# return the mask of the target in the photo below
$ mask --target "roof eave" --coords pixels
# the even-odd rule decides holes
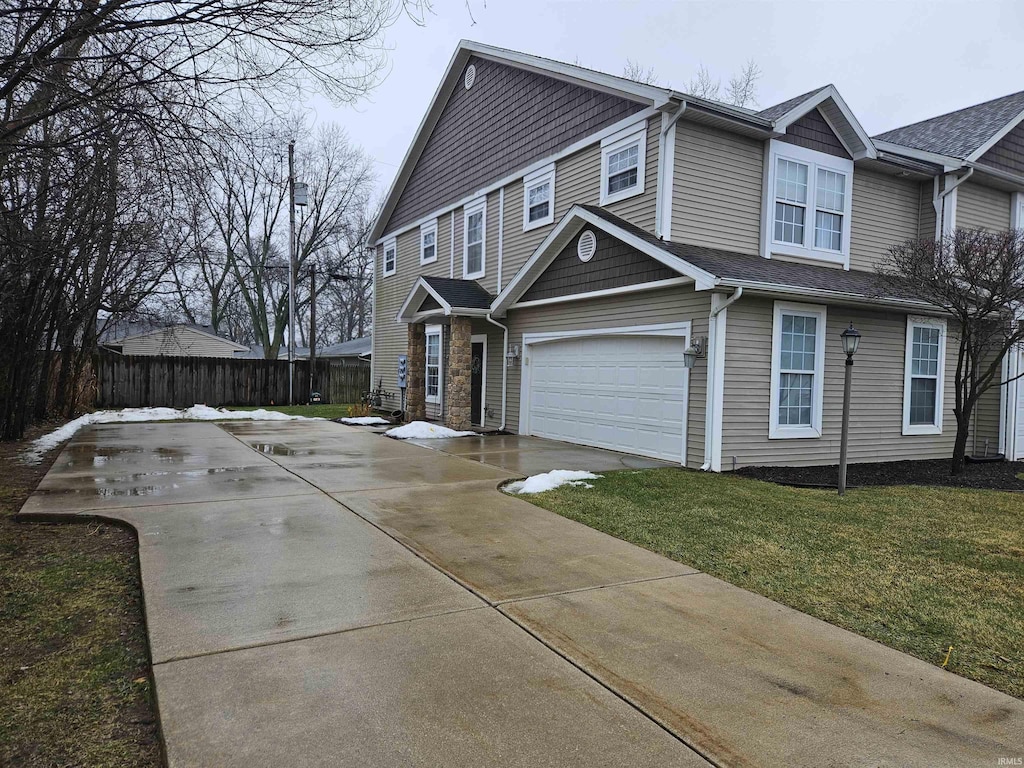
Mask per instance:
[[[919,160],[940,166],[944,172],[951,172],[964,167],[965,163],[964,159],[909,147],[877,138],[873,140],[876,148],[896,155],[901,155],[913,159]]]
[[[762,281],[746,280],[730,278],[721,278],[719,285],[723,287],[736,288],[741,287],[752,292],[769,295],[783,295],[789,297],[811,297],[903,309],[911,308],[920,311],[929,311],[935,314],[942,314],[939,309],[928,303],[915,300],[876,296],[846,291],[838,291]]]

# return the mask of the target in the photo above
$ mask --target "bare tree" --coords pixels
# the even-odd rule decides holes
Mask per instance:
[[[637,61],[628,58],[626,64],[623,70],[623,77],[638,82],[649,85],[658,85],[658,78],[653,67],[645,67]]]
[[[730,78],[726,96],[727,102],[735,106],[746,108],[756,106],[757,102],[757,84],[762,75],[761,69],[753,59],[749,59],[741,70]]]
[[[1021,322],[1021,310],[1024,306],[1024,231],[993,232],[959,229],[951,235],[936,241],[909,241],[891,248],[888,259],[879,270],[881,286],[886,293],[927,302],[952,320],[951,332],[958,338],[954,412],[957,430],[951,462],[951,474],[964,472],[967,442],[972,416],[980,398],[993,387],[1006,383],[1000,381],[1003,360],[1009,351],[1024,341],[1024,326]]]
[[[692,78],[687,85],[687,92],[695,96],[711,100],[719,100],[719,95],[721,88],[721,81],[712,78],[706,66],[702,63],[698,68],[696,75]]]

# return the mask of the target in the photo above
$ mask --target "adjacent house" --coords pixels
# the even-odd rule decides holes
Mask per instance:
[[[748,465],[834,463],[838,460],[844,361],[839,333],[852,321],[864,336],[856,359],[850,449],[851,461],[949,457],[955,433],[952,386],[956,333],[933,307],[878,291],[874,271],[891,245],[913,238],[934,238],[957,227],[1016,228],[1024,215],[1024,92],[872,137],[831,84],[756,112],[526,54],[466,41],[459,46],[409,149],[371,234],[376,250],[372,377],[397,393],[399,357],[408,357],[407,416],[440,420],[456,428],[500,429],[650,456],[718,472]],[[973,426],[971,450],[1024,457],[1024,385],[1002,387],[980,406]],[[683,360],[686,349],[699,353],[693,368]]]
[[[370,335],[330,345],[317,351],[317,358],[354,362],[358,360],[367,360],[371,357],[372,341]]]
[[[186,323],[175,323],[169,324],[144,321],[131,322],[99,320],[98,325],[100,347],[126,355],[209,357],[232,357],[241,352],[246,352],[248,348],[216,334],[210,327]]]

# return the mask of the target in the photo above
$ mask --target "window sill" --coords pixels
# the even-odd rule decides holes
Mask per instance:
[[[382,274],[382,278],[385,278],[393,276],[396,274],[397,270],[394,270],[390,272],[383,272]]]
[[[531,222],[524,222],[523,227],[523,231],[525,232],[540,228],[549,225],[553,223],[553,216],[549,216],[542,219]]]
[[[479,279],[485,277],[485,271],[481,271],[476,273],[465,273],[464,271],[463,279]]]
[[[771,427],[769,431],[769,439],[817,439],[821,437],[821,430],[814,427]]]
[[[941,426],[933,425],[912,425],[904,424],[902,431],[903,436],[939,435],[943,432]]]
[[[420,259],[420,262],[419,262],[421,266],[431,264],[436,262],[437,261],[437,257],[436,254],[433,258],[426,260]]]
[[[599,203],[602,206],[615,203],[624,200],[643,194],[644,190],[642,184],[625,190],[621,190],[607,195],[602,192]]]
[[[846,253],[808,248],[782,243],[772,242],[769,246],[767,257],[770,258],[774,255],[780,255],[798,258],[813,262],[815,261],[841,265],[845,268],[848,268],[849,257]]]

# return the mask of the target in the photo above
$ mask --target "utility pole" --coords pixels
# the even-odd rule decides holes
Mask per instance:
[[[295,285],[296,281],[295,244],[295,190],[294,167],[294,150],[295,144],[294,140],[288,143],[288,175],[289,217],[289,308],[288,355],[289,367],[289,405],[294,405],[294,367],[295,345]]]
[[[309,388],[310,398],[315,390],[315,372],[316,360],[315,356],[316,342],[315,338],[316,330],[316,298],[317,294],[316,283],[316,270],[315,265],[310,265],[310,322],[309,345]]]

